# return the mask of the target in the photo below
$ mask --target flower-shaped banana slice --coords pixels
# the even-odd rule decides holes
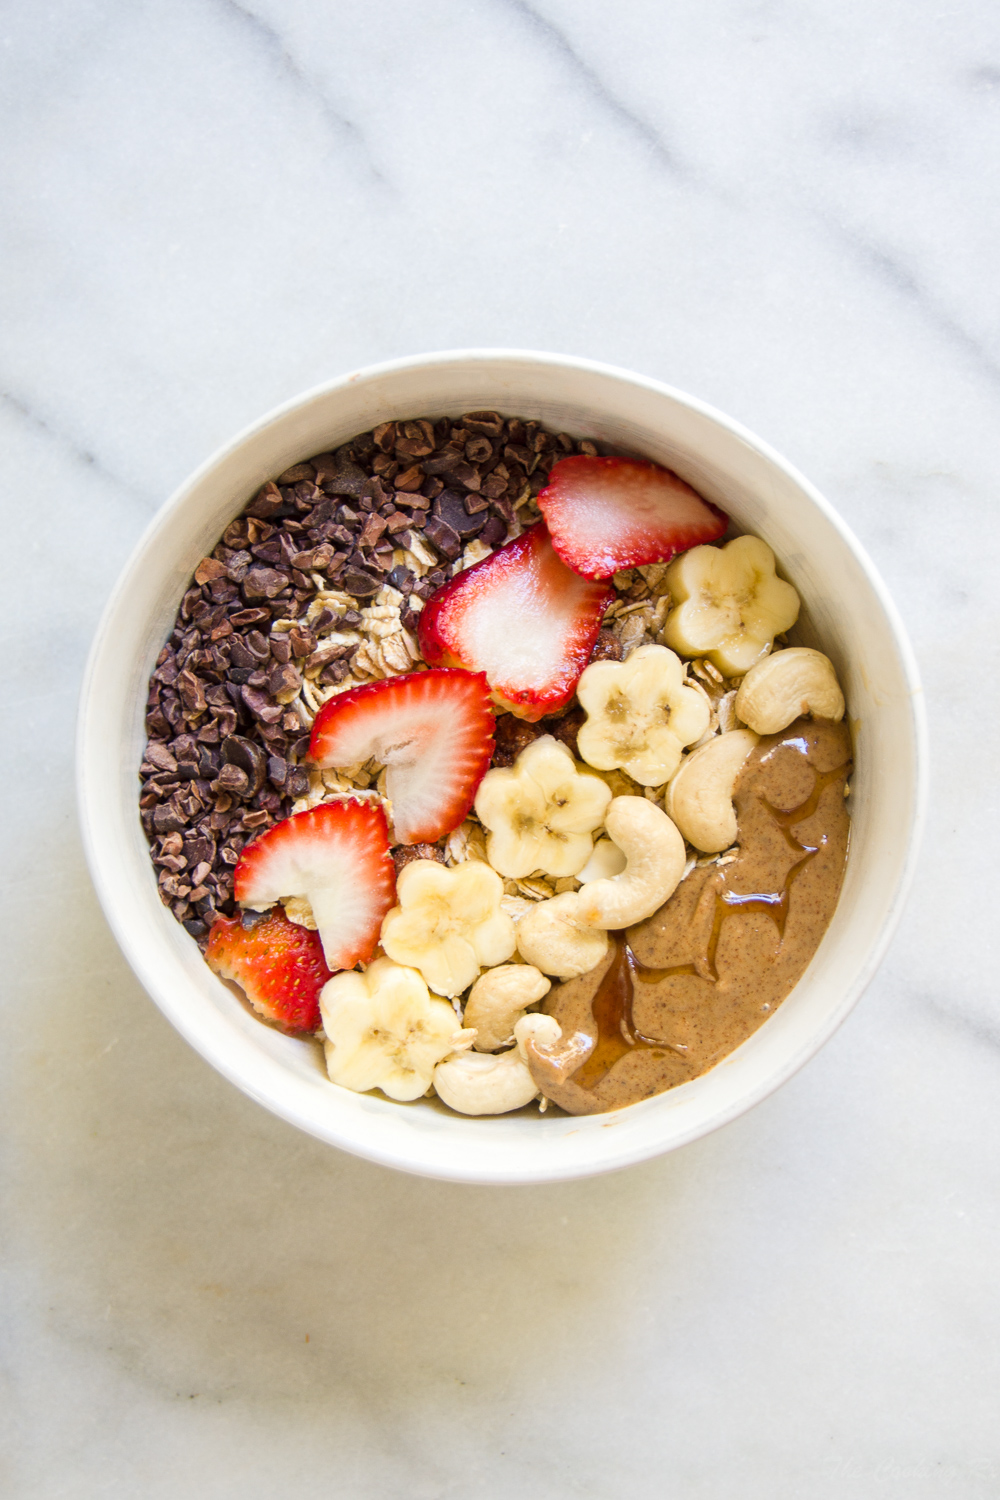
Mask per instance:
[[[381,944],[390,958],[418,970],[432,991],[448,997],[457,996],[476,980],[481,967],[489,967],[506,962],[515,951],[516,940],[513,920],[499,908],[504,886],[497,873],[481,862],[468,862],[449,869],[432,860],[414,860],[403,868],[397,880],[398,905],[388,912],[382,923]]]
[[[688,656],[707,656],[727,677],[744,673],[770,649],[775,636],[791,628],[799,614],[799,598],[793,586],[775,576],[775,558],[770,548],[756,536],[744,535],[719,548],[707,545],[697,546],[670,563],[664,582],[675,604],[665,623],[663,637],[669,646]]]
[[[704,695],[683,683],[684,667],[677,655],[666,647],[652,644],[638,647],[625,662],[599,661],[587,666],[578,685],[578,699],[588,716],[578,735],[578,751],[587,763],[599,770],[623,769],[640,786],[658,786],[669,780],[679,766],[682,748],[700,739],[709,726],[710,708]]]
[[[551,735],[542,736],[524,749],[510,768],[496,768],[487,772],[476,795],[475,812],[488,831],[487,856],[492,867],[507,878],[521,879],[538,870],[557,877],[574,875],[586,864],[593,848],[592,832],[601,825],[612,791],[599,778],[579,771],[570,750]]]
[[[451,1004],[431,997],[420,974],[385,957],[375,960],[364,973],[342,971],[326,983],[320,996],[320,1009],[326,1038],[325,1051],[329,1076],[334,1083],[361,1093],[377,1087],[392,1100],[411,1101],[427,1093],[436,1067],[446,1056],[470,1045],[476,1033],[459,1028]]]

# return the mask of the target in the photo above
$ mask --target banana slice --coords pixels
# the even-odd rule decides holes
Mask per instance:
[[[488,831],[487,858],[494,869],[509,879],[522,879],[539,870],[556,877],[573,876],[587,863],[593,848],[592,832],[601,825],[612,792],[600,778],[580,772],[568,748],[549,734],[537,739],[520,753],[512,767],[488,770],[476,794],[475,811]]]
[[[473,860],[450,869],[432,860],[414,860],[403,868],[397,879],[398,905],[389,911],[382,922],[381,943],[389,957],[420,972],[430,989],[449,998],[459,994],[475,981],[481,968],[505,963],[513,955],[516,945],[514,923],[500,907],[504,884],[497,873],[484,864]]]
[[[671,562],[664,582],[675,604],[664,625],[663,640],[685,656],[707,656],[727,677],[744,673],[771,648],[775,636],[789,629],[798,617],[800,600],[793,586],[775,576],[775,558],[770,548],[757,537],[747,535],[736,538],[721,548],[701,544]]]
[[[625,853],[606,836],[597,841],[591,856],[577,878],[581,884],[587,884],[595,880],[613,878],[623,872],[627,862]]]
[[[599,771],[623,770],[641,786],[659,786],[671,778],[679,764],[683,747],[700,739],[710,724],[710,708],[706,696],[683,683],[684,668],[678,656],[665,646],[650,644],[636,648],[625,662],[599,661],[587,666],[578,684],[578,699],[588,716],[578,735],[578,749],[582,759]]]
[[[327,982],[320,995],[320,1009],[326,1038],[325,1051],[328,1072],[332,1082],[361,1093],[377,1088],[394,1101],[411,1101],[428,1093],[436,1066],[446,1057],[471,1046],[476,1031],[456,1027],[456,1015],[448,1002],[431,997],[419,973],[385,958],[375,960],[364,973],[342,971]]]

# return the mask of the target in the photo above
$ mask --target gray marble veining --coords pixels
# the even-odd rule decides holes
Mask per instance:
[[[998,537],[1000,14],[983,0],[848,0],[834,7],[811,0],[438,0],[319,4],[312,0],[60,0],[7,8],[0,22],[0,385],[7,612],[3,635],[4,971],[3,1493],[19,1497],[481,1497],[818,1500],[995,1496],[1000,1479],[997,1258],[1000,1045],[993,854],[997,841]],[[213,448],[266,408],[323,378],[397,354],[475,345],[539,347],[590,356],[644,371],[715,403],[783,450],[826,492],[870,550],[902,609],[922,663],[936,767],[920,875],[889,958],[855,1015],[806,1071],[746,1118],[683,1152],[606,1180],[503,1193],[410,1180],[330,1152],[265,1114],[208,1070],[168,1027],[131,978],[96,908],[74,829],[72,746],[76,694],[91,632],[123,560],[161,501]]]

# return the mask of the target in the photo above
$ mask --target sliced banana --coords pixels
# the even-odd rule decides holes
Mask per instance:
[[[588,764],[602,771],[621,769],[642,786],[660,786],[677,770],[683,747],[699,740],[709,726],[710,708],[707,697],[684,683],[684,667],[675,652],[662,645],[649,644],[636,648],[625,662],[597,661],[586,668],[578,684],[578,699],[588,716],[578,735],[578,753]]]
[[[695,547],[670,563],[665,582],[675,604],[664,626],[663,637],[667,644],[687,656],[707,656],[727,677],[746,672],[770,650],[775,636],[789,629],[798,617],[799,599],[794,587],[776,576],[774,553],[761,539],[746,534],[720,547],[705,545]]]
[[[488,770],[476,794],[475,813],[488,831],[487,856],[492,867],[506,878],[521,879],[539,870],[556,877],[575,875],[585,864],[593,848],[592,831],[600,826],[612,794],[599,777],[581,773],[567,747],[550,735],[543,735],[523,750],[511,767]]]
[[[737,819],[732,800],[736,781],[749,755],[759,740],[757,734],[748,729],[735,729],[715,737],[690,753],[668,787],[665,810],[688,842],[703,853],[716,853],[730,847],[737,838]]]
[[[415,1100],[428,1092],[436,1066],[445,1057],[472,1044],[474,1031],[457,1027],[455,1013],[446,1001],[432,998],[420,974],[387,958],[378,958],[363,974],[347,970],[334,976],[321,991],[320,1008],[326,1040],[325,1051],[328,1074],[333,1082],[359,1093],[377,1089],[396,1101]]]
[[[832,662],[822,653],[811,648],[791,647],[774,653],[758,663],[746,674],[735,701],[735,714],[759,734],[774,734],[785,728],[801,715],[808,714],[839,722],[845,711],[845,701]]]
[[[600,879],[611,878],[621,873],[626,867],[626,858],[623,852],[610,838],[602,837],[596,843],[591,857],[579,874],[578,878],[581,885]]]
[[[500,907],[504,884],[497,873],[479,861],[469,861],[449,869],[432,860],[415,860],[405,866],[397,878],[397,904],[383,919],[380,942],[389,957],[420,972],[430,989],[449,998],[459,994],[476,980],[481,967],[490,967],[508,961],[516,948],[514,923]]]

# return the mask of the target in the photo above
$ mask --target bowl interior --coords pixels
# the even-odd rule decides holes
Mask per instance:
[[[918,684],[905,638],[878,578],[843,524],[801,476],[740,427],[677,391],[606,367],[550,356],[486,351],[404,361],[353,375],[309,394],[261,421],[203,466],[160,512],[129,563],[108,606],[93,649],[83,694],[78,758],[81,817],[93,877],[107,917],[136,974],[162,1010],[204,1057],[258,1102],[321,1139],[379,1162],[427,1175],[481,1182],[544,1181],[614,1169],[691,1140],[742,1112],[777,1086],[821,1046],[858,998],[889,942],[913,859],[922,799],[922,724]],[[206,967],[195,945],[161,904],[137,811],[137,775],[143,749],[146,683],[194,567],[259,485],[291,464],[389,418],[454,414],[485,407],[532,418],[578,436],[592,436],[667,465],[770,545],[804,603],[796,639],[822,648],[835,663],[847,696],[858,764],[852,780],[852,842],[843,892],[831,925],[809,970],[773,1017],[713,1071],[668,1093],[616,1113],[583,1118],[539,1117],[534,1110],[496,1119],[465,1119],[425,1101],[409,1107],[339,1089],[326,1079],[318,1049],[263,1027]]]

